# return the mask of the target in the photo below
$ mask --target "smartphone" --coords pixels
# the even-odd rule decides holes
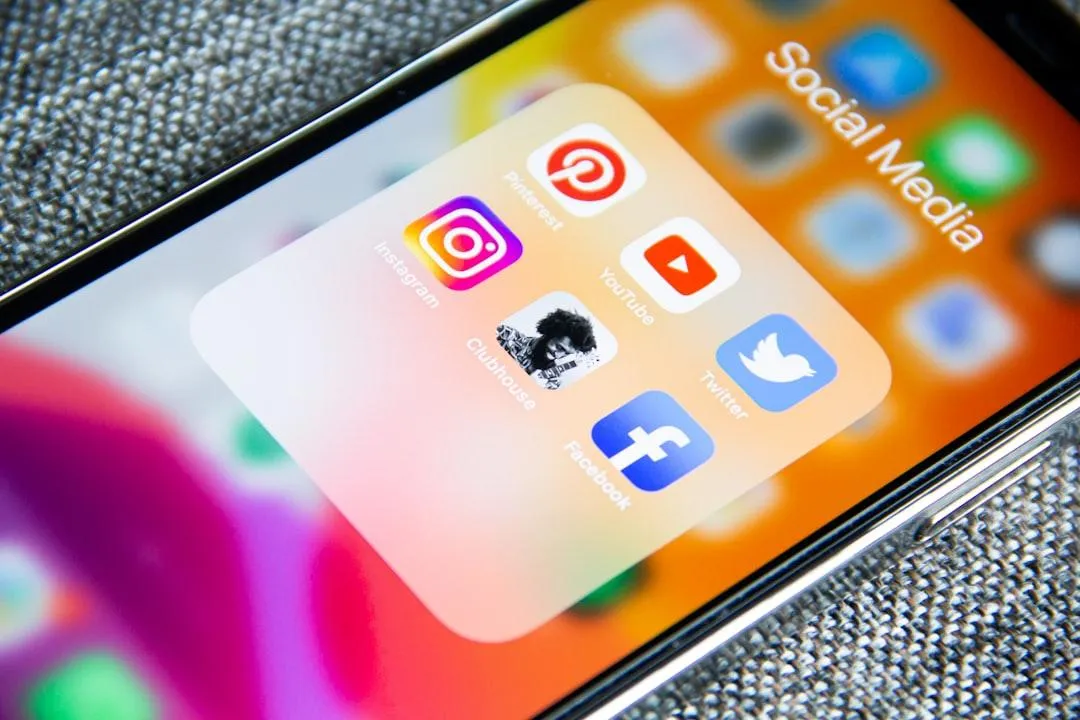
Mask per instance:
[[[782,622],[847,578],[889,561],[1030,472],[1049,449],[1073,442],[1080,397],[1080,137],[1075,26],[1050,3],[820,0],[520,0],[347,102],[5,294],[0,319],[0,716],[48,720],[91,706],[115,718],[612,717],[680,671],[761,622]]]

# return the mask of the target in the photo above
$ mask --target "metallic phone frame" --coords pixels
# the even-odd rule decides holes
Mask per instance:
[[[611,717],[752,628],[789,626],[829,603],[858,579],[872,576],[920,542],[1031,471],[1043,451],[1074,430],[1073,422],[1080,417],[1080,362],[1074,365],[888,486],[711,601],[707,605],[541,713],[544,718],[585,717],[595,719]],[[516,0],[356,95],[37,274],[0,295],[0,332],[7,329],[261,186],[586,0]],[[951,0],[982,26],[1012,0]],[[1051,95],[1068,102],[1074,115],[1080,92],[1074,87],[1054,86],[1054,74],[1027,69]],[[1002,46],[1001,36],[988,32]]]
[[[816,564],[725,622],[723,626],[682,649],[679,655],[648,673],[587,714],[588,720],[614,717],[710,655],[724,651],[725,646],[751,630],[792,631],[811,616],[827,608],[861,582],[875,577],[921,543],[929,540],[972,511],[1037,470],[1048,453],[1064,442],[1077,443],[1080,426],[1080,388],[1074,388],[1071,393],[1057,400],[1014,430],[1010,436],[941,478],[902,507],[877,521],[857,538],[821,556]]]

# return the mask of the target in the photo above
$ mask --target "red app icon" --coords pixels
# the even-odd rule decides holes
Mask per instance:
[[[644,256],[649,265],[673,288],[683,296],[690,296],[702,290],[717,278],[717,271],[686,239],[679,235],[668,235],[645,250]]]
[[[531,175],[568,211],[576,217],[593,217],[639,190],[646,182],[646,170],[609,130],[595,123],[584,123],[568,130],[531,153],[527,161],[527,167]]]
[[[625,162],[615,149],[599,141],[588,139],[574,139],[557,146],[548,159],[547,168],[549,178],[553,186],[563,194],[574,200],[586,202],[605,200],[619,192],[625,184],[627,174]]]

